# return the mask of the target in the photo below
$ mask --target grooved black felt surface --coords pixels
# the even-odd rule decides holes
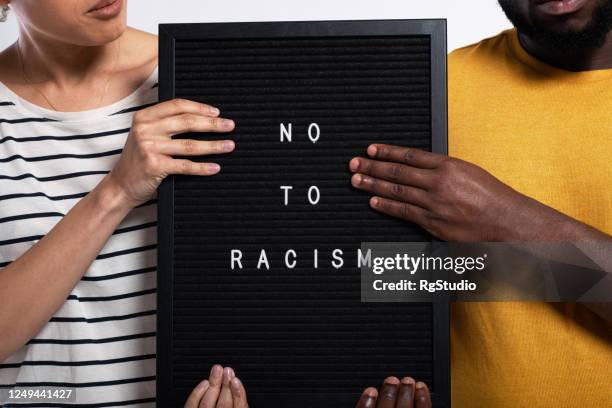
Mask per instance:
[[[160,221],[171,219],[160,231],[160,244],[169,246],[167,263],[173,274],[169,296],[160,291],[160,308],[170,305],[171,327],[162,327],[157,354],[171,374],[158,394],[173,399],[172,406],[181,406],[189,393],[215,363],[232,366],[247,387],[252,407],[353,407],[362,388],[378,384],[388,375],[408,375],[426,381],[444,403],[448,391],[446,382],[436,385],[434,371],[448,371],[448,364],[434,364],[434,349],[448,340],[435,343],[434,307],[430,304],[377,304],[360,302],[360,278],[355,251],[366,241],[426,241],[432,238],[418,227],[374,213],[368,206],[369,195],[351,188],[348,160],[363,153],[370,142],[397,144],[432,150],[432,110],[431,39],[429,35],[256,38],[245,33],[243,38],[175,39],[172,81],[173,96],[209,103],[220,108],[223,116],[236,120],[236,130],[230,135],[238,147],[234,153],[214,158],[223,168],[215,178],[174,177],[171,189],[161,190]],[[233,248],[243,251],[243,269],[230,269],[230,252]],[[280,123],[292,124],[293,141],[280,143]],[[289,248],[297,251],[297,265],[291,269],[284,266],[284,255]],[[314,184],[320,191],[320,202],[313,206],[307,200],[308,188]],[[331,265],[333,249],[342,249],[344,264],[339,270]],[[321,138],[312,144],[306,131],[311,123],[318,123]],[[266,250],[270,269],[256,267],[262,249]],[[184,137],[217,140],[218,134],[192,134]],[[280,185],[291,185],[287,206]],[[318,266],[314,269],[313,250],[318,250]]]

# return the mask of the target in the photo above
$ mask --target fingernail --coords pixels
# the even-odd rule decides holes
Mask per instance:
[[[375,388],[371,387],[369,387],[363,392],[366,396],[365,402],[364,404],[364,408],[374,408],[376,404],[376,400],[378,396],[378,392]]]
[[[231,367],[229,367],[230,373],[230,379],[232,379],[236,377],[235,372]]]
[[[408,385],[412,385],[416,382],[415,381],[413,378],[409,377],[404,377],[401,381],[402,384]]]
[[[351,171],[357,171],[359,167],[360,163],[359,164],[359,159],[355,158],[351,160],[349,164],[349,167]]]
[[[224,152],[228,152],[233,151],[235,147],[235,143],[232,141],[226,141],[224,142],[223,143],[223,150]]]
[[[231,370],[229,367],[225,367],[223,371],[223,383],[224,385],[228,385],[232,379]]]
[[[220,380],[223,374],[223,368],[219,365],[214,365],[211,370],[210,375],[210,379],[213,380]]]
[[[424,383],[420,382],[416,384],[416,388],[415,395],[416,399],[421,402],[425,402],[427,399],[427,393],[426,388]]]
[[[379,199],[374,197],[370,201],[371,205],[375,207],[376,206],[379,204]]]
[[[356,174],[353,176],[353,181],[354,185],[360,185],[362,183],[363,179],[362,175]]]
[[[230,387],[233,393],[234,392],[236,394],[240,392],[241,382],[238,377],[234,377],[230,382]]]
[[[374,145],[370,145],[367,150],[369,155],[371,156],[375,156],[377,154],[378,148]]]
[[[234,121],[225,119],[227,120],[223,120],[223,127],[226,129],[232,129],[234,126]]]
[[[209,170],[210,172],[214,172],[215,173],[220,171],[220,165],[215,163],[210,163],[212,164],[208,164]]]
[[[218,108],[214,107],[210,107],[209,110],[210,113],[214,115],[218,115],[220,114],[220,110]]]
[[[399,382],[398,378],[394,377],[387,377],[384,382],[391,385],[395,385],[399,384]]]

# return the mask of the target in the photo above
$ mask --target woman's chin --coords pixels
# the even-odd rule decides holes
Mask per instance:
[[[78,36],[73,36],[73,44],[81,46],[102,46],[111,43],[123,35],[127,29],[125,22],[117,22],[113,25],[107,24],[95,24],[101,26],[91,30],[89,29],[85,32],[80,33]]]

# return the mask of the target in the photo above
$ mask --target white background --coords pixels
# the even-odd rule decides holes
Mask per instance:
[[[196,22],[263,21],[379,19],[419,18],[448,18],[448,50],[473,43],[485,37],[492,36],[510,26],[496,0],[129,0],[128,21],[131,26],[144,30],[157,33],[157,23]],[[16,39],[18,30],[15,16],[11,15],[6,23],[0,23],[0,49],[4,49]],[[95,0],[90,1],[95,4]]]

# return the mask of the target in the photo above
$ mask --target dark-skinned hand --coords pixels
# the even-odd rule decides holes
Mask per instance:
[[[426,384],[422,382],[416,382],[410,377],[404,377],[401,381],[395,377],[388,377],[383,384],[379,392],[376,388],[367,388],[363,393],[355,408],[432,408],[431,396],[428,388]]]
[[[480,167],[462,160],[413,148],[374,144],[367,148],[368,157],[357,157],[350,160],[349,167],[353,174],[351,182],[354,187],[371,193],[370,206],[377,211],[418,224],[432,234],[443,240],[461,242],[524,240],[528,237],[532,239],[541,237],[557,225],[561,225],[566,217],[552,209],[514,190]]]

